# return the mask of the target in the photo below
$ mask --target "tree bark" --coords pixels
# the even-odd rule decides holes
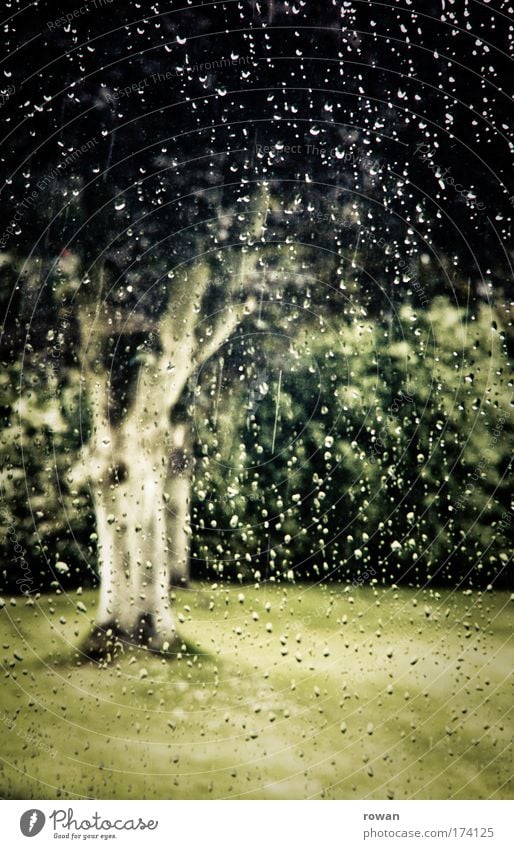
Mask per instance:
[[[100,581],[100,595],[96,626],[85,646],[86,653],[96,657],[108,655],[130,644],[140,644],[156,650],[173,651],[178,640],[170,600],[170,588],[172,568],[166,537],[166,486],[169,474],[169,452],[173,439],[170,425],[163,413],[162,377],[157,363],[153,361],[141,366],[136,392],[128,411],[114,424],[109,421],[109,387],[106,375],[89,361],[83,366],[86,388],[91,401],[93,432],[86,453],[86,473],[92,487],[96,516]],[[184,506],[181,502],[180,522],[185,520]]]
[[[171,609],[170,590],[173,563],[166,538],[167,522],[166,485],[168,460],[165,441],[152,434],[153,445],[149,446],[148,433],[135,431],[129,419],[119,427],[120,444],[110,466],[96,482],[94,492],[100,578],[100,593],[97,622],[89,648],[103,654],[102,643],[108,650],[113,640],[119,645],[136,643],[158,650],[172,650],[177,640],[175,624]],[[186,518],[187,505],[181,504],[181,511],[177,519],[181,524]],[[188,560],[182,559],[181,574],[185,574]]]

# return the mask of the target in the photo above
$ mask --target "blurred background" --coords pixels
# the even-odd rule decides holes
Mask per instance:
[[[267,748],[291,752],[303,732],[331,727],[320,747],[327,764],[347,731],[346,700],[354,677],[365,681],[348,771],[338,758],[323,774],[283,760],[245,778],[249,795],[279,798],[331,795],[502,797],[508,782],[506,651],[512,571],[512,257],[508,71],[512,31],[506,4],[389,3],[226,0],[214,3],[109,2],[24,4],[11,0],[4,9],[0,116],[2,120],[0,232],[1,311],[0,566],[5,669],[10,680],[1,721],[23,731],[9,736],[8,795],[237,796],[240,774],[227,710],[255,757],[262,757],[261,702],[265,702]],[[177,664],[164,673],[156,656],[137,661],[136,690],[121,695],[114,668],[92,669],[77,647],[94,625],[103,556],[120,542],[129,552],[142,525],[144,538],[158,536],[163,546],[137,564],[171,588],[181,638]],[[416,759],[429,760],[410,787],[390,761],[375,789],[372,762],[412,734]],[[179,775],[178,749],[206,735],[206,756],[184,768],[202,775],[162,789],[156,775]],[[57,742],[67,721],[82,729],[93,752],[65,759]],[[382,692],[398,698],[385,736],[374,734]],[[142,718],[152,708],[155,680],[170,691],[156,712],[167,712],[162,730]],[[91,701],[99,673],[109,694],[91,715],[77,694],[85,688]],[[144,739],[146,769],[130,780],[130,758]],[[455,747],[450,715],[475,718]],[[116,752],[104,757],[100,728],[119,732]],[[288,649],[287,622],[298,623],[300,661]],[[371,639],[369,667],[356,654],[362,628]],[[475,749],[485,728],[486,750],[473,784]],[[139,494],[146,472],[157,475],[156,496]],[[437,667],[439,638],[448,646],[444,675]],[[412,729],[434,712],[435,720],[418,737]],[[466,695],[458,689],[459,675],[475,682]],[[311,630],[310,650],[300,646],[305,623]],[[297,688],[295,668],[312,670]],[[18,671],[33,681],[26,691],[19,688]],[[402,722],[415,692],[420,706]],[[130,508],[105,507],[125,495]],[[365,773],[362,782],[351,777],[357,761]],[[277,680],[261,683],[278,661]],[[245,704],[234,707],[239,685]],[[492,704],[480,694],[491,685]]]

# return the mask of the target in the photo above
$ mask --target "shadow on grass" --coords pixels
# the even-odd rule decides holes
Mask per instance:
[[[140,660],[145,657],[161,658],[173,663],[182,660],[189,660],[196,658],[205,662],[215,662],[215,656],[190,640],[182,639],[179,634],[171,647],[166,649],[162,648],[154,648],[120,636],[104,638],[98,641],[92,642],[92,637],[96,636],[96,631],[86,633],[77,646],[67,645],[60,651],[52,651],[41,658],[42,663],[53,668],[62,668],[90,666],[108,666],[134,657]]]

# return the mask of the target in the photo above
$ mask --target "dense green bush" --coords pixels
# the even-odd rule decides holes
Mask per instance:
[[[76,369],[69,368],[57,371],[46,363],[33,364],[29,360],[23,367],[19,363],[4,370],[0,390],[0,403],[3,417],[0,447],[1,471],[0,515],[2,568],[1,583],[6,590],[34,591],[58,583],[65,586],[96,582],[94,539],[94,520],[88,491],[74,490],[69,473],[78,456],[81,429],[87,430],[87,417],[80,399],[79,375]]]
[[[511,390],[502,334],[485,304],[473,316],[452,306],[446,298],[438,298],[427,311],[403,305],[396,321],[383,324],[365,319],[318,321],[317,329],[297,316],[292,334],[291,355],[292,373],[281,376],[279,413],[280,451],[272,450],[279,372],[285,356],[276,343],[266,352],[270,385],[257,406],[247,401],[252,389],[252,370],[260,375],[251,350],[245,380],[233,384],[231,401],[218,416],[215,427],[207,414],[201,434],[197,473],[193,519],[197,525],[194,548],[195,556],[223,575],[238,574],[266,578],[287,574],[309,579],[332,577],[359,581],[373,579],[389,581],[481,584],[510,582],[505,569],[512,536],[512,516],[508,484],[509,447],[512,437]]]

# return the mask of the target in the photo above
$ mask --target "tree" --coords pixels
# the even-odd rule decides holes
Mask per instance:
[[[90,404],[92,432],[79,463],[71,474],[77,484],[84,472],[91,487],[95,507],[101,587],[97,620],[99,625],[86,649],[92,653],[102,648],[106,634],[109,640],[122,637],[167,650],[175,644],[176,634],[169,593],[172,578],[188,579],[188,529],[190,478],[192,462],[190,424],[177,408],[191,375],[218,350],[244,316],[257,305],[251,290],[259,273],[259,243],[264,232],[269,197],[263,187],[249,216],[250,220],[238,250],[224,256],[225,306],[206,319],[205,305],[214,271],[209,258],[198,258],[174,273],[168,302],[152,328],[152,349],[132,357],[130,340],[142,325],[139,315],[128,316],[116,337],[116,348],[129,339],[128,351],[109,350],[113,321],[108,307],[102,304],[102,293],[107,285],[105,263],[98,263],[94,299],[85,298],[77,310],[84,389]]]

